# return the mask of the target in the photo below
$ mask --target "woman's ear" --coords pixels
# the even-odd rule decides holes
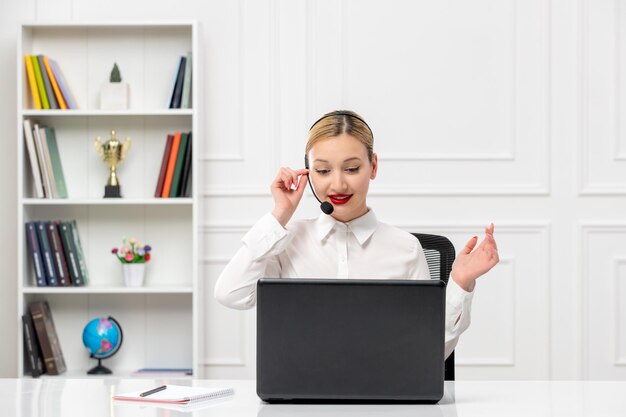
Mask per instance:
[[[371,167],[372,168],[371,172],[370,179],[373,180],[376,178],[378,165],[377,156],[377,155],[375,152],[372,156]]]

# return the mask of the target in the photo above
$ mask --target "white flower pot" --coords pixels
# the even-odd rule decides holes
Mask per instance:
[[[129,103],[129,88],[128,84],[123,82],[115,83],[108,82],[103,84],[100,93],[100,110],[124,110],[128,109]]]
[[[140,287],[144,284],[145,270],[145,263],[134,263],[132,264],[124,264],[122,265],[125,284],[128,287]]]

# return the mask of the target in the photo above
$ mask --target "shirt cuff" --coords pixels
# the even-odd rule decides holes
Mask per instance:
[[[460,314],[462,314],[466,309],[469,314],[469,307],[475,291],[470,292],[466,291],[458,285],[450,275],[446,289],[447,314],[448,318],[452,320],[454,324],[456,324]]]
[[[242,239],[242,241],[249,250],[253,260],[255,261],[265,256],[275,255],[283,251],[287,245],[290,239],[286,238],[291,235],[277,220],[271,213],[267,213],[254,225]]]

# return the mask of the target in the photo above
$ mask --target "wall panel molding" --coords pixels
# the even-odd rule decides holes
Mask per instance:
[[[620,316],[620,307],[624,301],[618,298],[617,291],[621,291],[624,277],[620,277],[620,272],[626,265],[626,247],[622,243],[626,238],[626,222],[615,222],[589,221],[579,223],[580,250],[579,275],[581,313],[580,318],[582,325],[582,370],[584,379],[623,379],[626,375],[625,361],[620,353],[621,345],[620,340],[624,335],[624,331],[621,327],[624,318]]]
[[[579,195],[626,195],[626,181],[622,179],[626,173],[626,150],[622,149],[622,134],[624,130],[622,124],[622,94],[624,94],[622,76],[622,60],[626,58],[622,50],[624,44],[621,38],[623,34],[622,7],[620,0],[607,0],[600,2],[603,7],[591,8],[591,0],[581,0],[580,23],[580,43],[579,47],[580,61],[580,110],[581,114],[579,125],[580,132],[578,161],[579,165]]]

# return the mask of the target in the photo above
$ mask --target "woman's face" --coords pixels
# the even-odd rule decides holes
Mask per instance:
[[[370,181],[376,177],[377,167],[377,157],[375,153],[370,163],[365,145],[351,135],[346,133],[317,142],[309,151],[310,174],[315,190],[320,200],[332,202],[334,209],[332,216],[342,222],[347,222],[364,215],[367,211],[366,199]]]

